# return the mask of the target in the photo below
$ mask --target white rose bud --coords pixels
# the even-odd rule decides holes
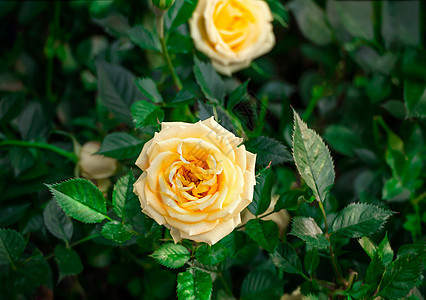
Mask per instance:
[[[88,179],[95,180],[105,179],[112,176],[116,174],[118,167],[118,163],[116,159],[111,158],[100,155],[95,153],[99,151],[101,147],[101,143],[94,141],[89,141],[82,146],[81,151],[79,157],[79,166],[83,177]]]

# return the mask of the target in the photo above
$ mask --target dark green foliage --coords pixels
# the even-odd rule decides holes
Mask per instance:
[[[0,1],[0,299],[210,299],[215,300],[254,299],[277,300],[299,288],[305,299],[420,299],[426,292],[424,284],[426,204],[426,97],[425,2],[418,1],[255,0],[270,7],[275,44],[272,50],[247,63],[248,67],[227,77],[214,68],[217,63],[196,47],[188,24],[197,6],[198,0],[177,0],[164,14],[163,33],[150,1]],[[141,201],[134,192],[134,185],[143,173],[135,164],[144,146],[161,128],[160,122],[195,122],[211,117],[242,140],[247,150],[256,154],[255,181],[252,200],[233,231],[213,245],[185,239],[174,243],[177,234],[142,212]],[[83,178],[79,161],[80,146],[89,141],[100,141],[102,145],[98,154],[118,160],[116,173],[108,178]],[[200,34],[204,38],[230,34],[226,30],[215,34],[210,26]],[[216,41],[208,45],[213,52],[225,45]],[[238,186],[229,175],[229,191]],[[258,32],[250,26],[249,38],[255,38]],[[218,11],[217,19],[208,21],[212,23],[225,21]],[[232,9],[221,2],[214,9]],[[231,164],[245,159],[230,157]]]

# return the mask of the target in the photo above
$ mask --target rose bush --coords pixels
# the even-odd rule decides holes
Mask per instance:
[[[200,242],[214,244],[229,233],[241,222],[240,213],[252,200],[255,181],[255,163],[256,155],[246,151],[245,146],[241,145],[242,139],[237,137],[217,123],[213,117],[193,124],[178,122],[163,122],[161,131],[155,134],[154,138],[146,143],[136,163],[144,172],[134,185],[134,191],[139,197],[143,212],[157,221],[161,225],[168,227],[175,242],[185,238]]]
[[[265,1],[257,0],[216,0],[212,1],[204,0],[199,0],[196,8],[189,23],[192,38],[197,49],[205,54],[210,58],[215,69],[221,73],[229,76],[233,73],[248,67],[252,60],[270,51],[275,44],[275,40],[272,23],[273,17],[269,7]]]

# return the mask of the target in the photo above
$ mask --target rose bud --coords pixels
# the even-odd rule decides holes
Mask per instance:
[[[99,151],[101,147],[101,143],[94,141],[89,141],[82,146],[79,157],[79,167],[81,171],[83,177],[94,180],[105,179],[112,176],[116,174],[118,167],[118,163],[116,159],[111,158],[100,155],[95,153]]]
[[[168,9],[174,4],[175,0],[152,0],[152,3],[158,8],[162,10],[166,10]]]

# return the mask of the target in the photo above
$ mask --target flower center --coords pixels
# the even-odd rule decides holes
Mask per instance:
[[[215,8],[213,17],[215,25],[224,42],[234,51],[239,51],[244,44],[246,37],[249,33],[250,23],[255,23],[255,19],[250,11],[249,11],[237,0],[229,0],[227,1],[219,1]]]
[[[212,155],[208,156],[206,161],[201,160],[191,155],[185,158],[181,155],[181,160],[175,162],[167,168],[165,174],[170,187],[179,198],[180,203],[194,202],[207,196],[214,194],[217,190],[218,182],[217,175],[221,173],[222,169],[216,162],[216,161]]]

